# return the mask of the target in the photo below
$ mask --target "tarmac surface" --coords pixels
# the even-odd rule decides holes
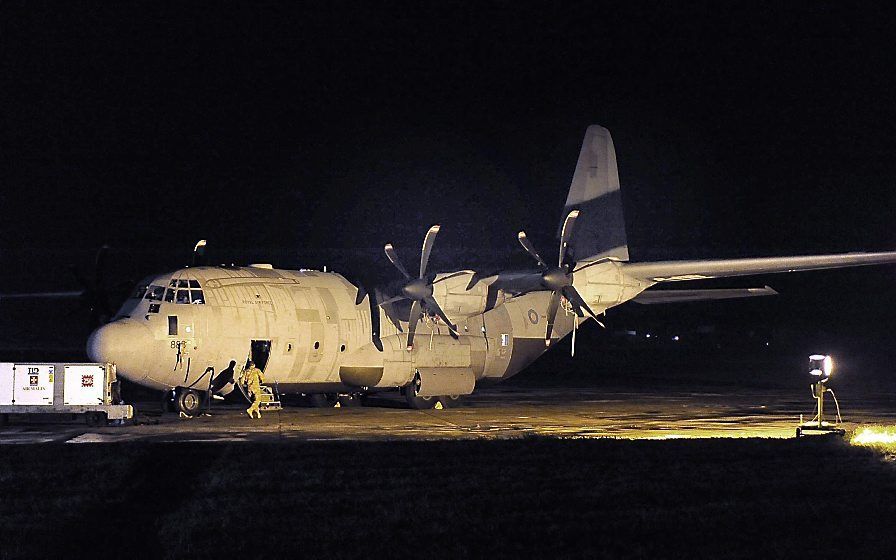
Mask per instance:
[[[793,438],[802,413],[810,421],[815,411],[808,389],[801,395],[790,389],[749,390],[736,392],[657,392],[655,388],[618,389],[596,388],[524,388],[501,386],[467,396],[457,408],[423,411],[406,409],[400,395],[372,396],[365,407],[317,408],[288,407],[278,411],[265,411],[261,419],[248,419],[243,406],[213,403],[210,414],[186,420],[173,413],[161,414],[159,403],[137,403],[136,419],[127,425],[88,428],[83,421],[52,417],[11,418],[10,424],[0,429],[0,444],[121,442],[126,441],[185,442],[369,440],[373,441],[412,440],[491,439],[527,437],[653,439],[738,437]],[[896,425],[896,393],[873,393],[840,397],[844,429],[851,431],[863,425]],[[828,419],[833,420],[837,411],[831,398],[827,400]]]

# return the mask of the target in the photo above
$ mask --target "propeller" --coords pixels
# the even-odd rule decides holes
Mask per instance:
[[[384,250],[389,260],[399,271],[407,281],[401,289],[401,294],[380,303],[383,306],[403,300],[408,300],[412,302],[409,318],[409,327],[407,339],[407,348],[409,352],[412,348],[417,325],[424,312],[438,317],[447,325],[452,336],[457,338],[456,326],[452,324],[433,296],[433,285],[457,275],[448,275],[435,282],[429,282],[427,276],[427,268],[436,237],[440,229],[440,225],[433,225],[427,232],[422,245],[419,276],[415,278],[410,275],[400,260],[392,244],[385,245]]]
[[[586,302],[573,285],[573,277],[574,267],[566,261],[567,251],[574,227],[575,222],[579,214],[579,210],[573,210],[567,215],[562,228],[557,266],[551,266],[542,258],[526,235],[525,231],[519,231],[518,238],[523,247],[538,263],[542,270],[540,274],[540,289],[551,290],[551,298],[549,302],[547,313],[547,324],[545,338],[545,345],[550,346],[552,332],[561,303],[561,298],[565,298],[578,319],[587,315],[603,326]],[[578,323],[577,318],[575,328]]]
[[[92,325],[100,325],[106,323],[111,318],[112,314],[108,291],[105,285],[106,258],[109,249],[108,245],[104,245],[98,249],[95,259],[92,279],[85,277],[77,267],[72,266],[70,269],[77,282],[81,285],[82,289],[79,296],[81,305],[89,311]]]

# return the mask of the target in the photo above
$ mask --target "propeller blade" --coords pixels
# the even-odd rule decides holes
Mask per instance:
[[[433,225],[428,231],[425,237],[421,253],[421,257],[419,278],[425,278],[428,263],[435,240],[436,235],[440,232],[440,225]]]
[[[393,248],[392,244],[387,244],[384,248],[386,255],[392,264],[404,275],[406,279],[410,280],[411,278],[407,271],[401,262],[398,258],[394,248]]]
[[[72,274],[76,280],[84,289],[86,291],[91,289],[91,285],[78,268],[74,266],[70,266],[69,269]]]
[[[574,326],[572,334],[571,345],[571,357],[574,357],[575,351],[576,333],[578,329],[578,316],[574,316]]]
[[[424,302],[428,310],[434,312],[447,326],[453,338],[458,338],[456,330],[456,326],[451,323],[447,316],[438,304],[438,302],[431,296],[424,299]]]
[[[380,308],[397,302],[403,300],[408,299],[404,296],[399,295],[388,299],[380,303],[379,304]]]
[[[355,304],[356,306],[361,304],[364,300],[367,297],[368,293],[364,286],[359,283],[357,287],[357,291],[356,295]]]
[[[106,257],[110,246],[104,244],[104,245],[99,248],[95,257],[94,276],[94,286],[99,289],[104,283]]]
[[[572,303],[573,307],[581,317],[581,312],[583,311],[587,312],[590,317],[596,319],[596,316],[584,300],[573,286],[568,286],[561,289],[564,297]]]
[[[470,291],[483,277],[477,270],[471,277],[464,291]]]
[[[468,273],[468,271],[460,271],[441,277],[434,281],[431,285],[434,285],[441,282],[454,278],[464,275]]]
[[[409,351],[413,348],[413,344],[416,328],[422,314],[422,310],[420,302],[415,300],[412,305],[409,317],[409,324],[407,340],[407,350]]]
[[[572,233],[575,222],[579,214],[579,210],[572,210],[567,216],[564,222],[562,229],[560,246],[558,266],[562,267],[563,266],[569,242],[572,236]]]
[[[620,259],[613,257],[604,257],[594,261],[586,263],[573,269],[573,272],[577,272],[583,270],[592,266],[604,263],[613,261],[620,262]]]
[[[473,275],[471,276],[470,280],[465,289],[465,291],[469,291],[474,287],[481,281],[492,277],[500,277],[500,270],[494,269],[489,270],[481,271],[474,271]],[[496,281],[500,279],[496,278]]]
[[[601,327],[606,328],[604,324],[599,320],[593,311],[573,286],[568,286],[562,289],[563,294],[572,304],[578,313],[586,312],[588,316],[595,320]]]
[[[542,258],[537,252],[532,244],[529,240],[524,231],[520,231],[518,234],[518,239],[522,246],[531,256],[537,260],[542,267],[547,268],[549,267]]]
[[[378,307],[384,310],[387,319],[394,325],[399,332],[404,332],[404,331],[394,309],[383,304],[379,304]],[[380,289],[374,288],[374,296],[377,302],[386,296]]]
[[[554,290],[552,293],[547,312],[547,325],[545,339],[545,345],[550,347],[551,340],[551,336],[556,317],[559,307],[561,292]]]

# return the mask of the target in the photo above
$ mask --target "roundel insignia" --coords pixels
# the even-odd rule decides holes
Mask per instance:
[[[531,323],[534,324],[538,324],[539,316],[537,312],[533,309],[528,310],[528,317]]]

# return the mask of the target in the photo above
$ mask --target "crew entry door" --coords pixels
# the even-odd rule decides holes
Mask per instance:
[[[266,367],[269,360],[271,349],[271,340],[252,340],[251,343],[250,359],[254,362],[255,366],[263,372],[266,372]]]

